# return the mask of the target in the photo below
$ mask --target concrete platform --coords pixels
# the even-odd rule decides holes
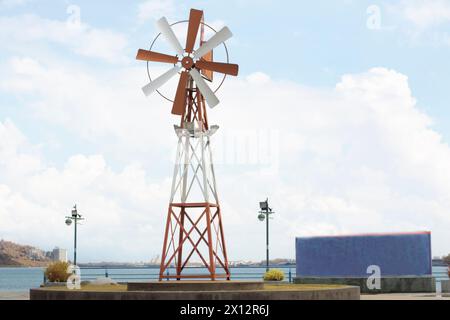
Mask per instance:
[[[436,291],[435,278],[431,276],[415,277],[417,276],[405,276],[401,277],[381,277],[381,290],[371,289],[367,288],[367,278],[353,277],[298,277],[294,279],[294,282],[300,284],[339,284],[344,285],[359,286],[361,290],[361,293],[368,294],[391,293],[435,293]]]
[[[227,284],[205,281],[204,283],[198,284],[178,282],[166,283],[162,285],[155,283],[140,283],[134,287],[142,290],[130,291],[135,285],[129,282],[130,286],[124,285],[94,286],[86,286],[79,290],[71,290],[58,287],[33,289],[30,290],[30,300],[360,300],[360,291],[359,287],[336,285],[306,285],[284,284],[248,283],[240,282]],[[200,288],[198,286],[206,288],[203,290],[193,290],[195,287]],[[258,288],[250,290],[251,286],[257,286]],[[157,289],[156,291],[148,291],[150,288]],[[178,290],[175,288],[178,284]],[[165,288],[169,290],[161,290]]]
[[[254,290],[264,290],[264,282],[238,281],[164,281],[161,282],[131,282],[127,284],[127,291],[231,291]]]

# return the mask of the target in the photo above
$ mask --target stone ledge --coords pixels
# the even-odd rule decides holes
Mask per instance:
[[[414,276],[405,276],[401,277],[381,277],[381,290],[375,290],[367,288],[367,277],[359,278],[361,277],[300,277],[294,278],[294,283],[301,284],[336,284],[358,286],[361,288],[361,293],[371,294],[386,293],[432,293],[436,292],[435,279],[431,276],[416,277]]]
[[[345,286],[341,288],[337,288],[310,290],[271,290],[217,291],[103,291],[85,291],[49,289],[42,288],[30,290],[30,300],[360,300],[360,291],[359,287]]]

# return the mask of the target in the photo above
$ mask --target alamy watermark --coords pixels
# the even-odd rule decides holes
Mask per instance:
[[[368,289],[371,290],[381,290],[381,270],[380,266],[376,265],[371,265],[367,267],[366,273],[370,275],[367,280],[366,284]]]
[[[66,272],[71,275],[67,279],[66,283],[66,287],[70,290],[77,290],[81,289],[81,271],[80,267],[74,265],[70,265],[67,270]]]
[[[366,26],[369,30],[373,31],[392,30],[396,28],[397,27],[391,26],[385,26],[383,23],[383,18],[381,6],[373,4],[366,8],[366,15],[368,16],[366,22]]]
[[[75,5],[69,5],[66,10],[66,12],[68,15],[68,17],[66,21],[66,24],[69,29],[77,29],[81,28],[81,9],[79,6]]]
[[[381,28],[381,8],[377,5],[372,5],[367,8],[366,12],[369,16],[367,19],[366,25],[369,30],[380,30]]]
[[[277,173],[279,168],[280,154],[280,135],[278,130],[270,129],[271,130],[263,129],[259,130],[225,130],[215,134],[210,139],[212,154],[214,165],[233,167],[245,167],[262,170],[269,173]],[[196,139],[190,139],[194,149],[189,152],[195,151],[200,154],[200,141]],[[172,150],[172,159],[177,159],[175,146]],[[182,157],[178,159],[182,163],[190,159]],[[192,159],[197,160],[197,158]]]

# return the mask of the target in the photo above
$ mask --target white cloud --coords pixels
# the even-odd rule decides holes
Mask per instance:
[[[9,7],[21,6],[26,4],[34,0],[1,0],[0,2],[0,6]]]
[[[402,2],[398,9],[402,12],[403,16],[409,21],[421,28],[426,28],[435,26],[439,25],[443,23],[450,22],[450,2],[443,0],[415,0],[413,1],[409,0],[407,1],[402,1]]]
[[[75,25],[69,21],[62,21],[45,19],[35,15],[27,14],[26,15],[7,17],[4,16],[0,17],[0,39],[6,48],[18,54],[34,52],[39,48],[44,47],[48,49],[48,44],[55,44],[70,48],[75,53],[82,56],[98,58],[103,59],[109,62],[120,62],[127,61],[124,51],[127,45],[127,38],[122,34],[106,29],[98,29],[82,23]]]
[[[73,203],[77,203],[82,214],[86,217],[84,225],[80,227],[80,259],[87,259],[99,261],[112,259],[121,260],[117,252],[124,253],[124,259],[148,259],[159,252],[159,248],[148,246],[149,242],[157,242],[161,237],[162,229],[158,228],[163,222],[163,216],[153,209],[164,205],[170,185],[168,181],[151,182],[145,171],[138,165],[128,165],[119,172],[114,172],[106,163],[103,157],[99,155],[88,156],[76,155],[68,159],[64,167],[60,169],[47,165],[37,166],[33,163],[39,163],[39,156],[31,154],[26,150],[20,152],[16,151],[25,143],[24,135],[8,120],[0,124],[0,151],[1,157],[0,174],[8,173],[11,179],[2,179],[0,186],[0,235],[4,238],[27,243],[33,243],[50,250],[55,245],[71,247],[70,229],[64,226],[64,216],[68,214]],[[23,158],[34,159],[29,166],[23,166],[17,161]],[[12,162],[17,165],[14,172],[9,172]],[[20,184],[11,183],[12,178],[21,179]]]
[[[445,0],[407,0],[392,4],[386,4],[387,12],[391,15],[391,19],[395,22],[398,28],[406,38],[410,44],[423,46],[425,45],[437,47],[450,45],[450,35],[448,31],[448,26],[450,26],[450,3]]]
[[[4,170],[0,171],[0,180],[10,182],[8,183],[18,185],[17,179],[21,178],[25,175],[38,169],[42,166],[38,148],[31,146],[23,134],[14,124],[10,119],[6,119],[4,123],[0,123],[0,139],[3,141],[0,145],[0,165]],[[27,153],[23,153],[22,150],[27,150]]]
[[[263,227],[256,219],[258,201],[268,195],[277,213],[272,223],[272,250],[276,256],[293,256],[294,236],[362,232],[405,231],[428,229],[432,231],[435,254],[445,253],[450,221],[447,209],[450,204],[450,149],[432,128],[432,120],[418,109],[405,76],[392,70],[376,68],[364,73],[344,75],[334,89],[315,89],[284,81],[276,81],[261,72],[239,79],[230,79],[219,93],[222,104],[209,113],[210,122],[222,125],[214,140],[217,151],[226,152],[227,132],[274,130],[279,131],[279,142],[277,171],[267,171],[265,166],[221,164],[216,168],[223,209],[230,259],[256,259],[265,253],[255,250],[256,243],[264,243]],[[96,147],[112,142],[124,163],[142,163],[114,170],[107,164],[108,154],[88,157],[80,155],[68,159],[62,169],[42,164],[26,174],[24,186],[4,185],[5,203],[23,202],[24,211],[48,212],[55,223],[50,229],[60,238],[41,240],[51,246],[55,240],[67,241],[58,229],[62,212],[77,199],[90,217],[84,228],[93,250],[85,253],[91,260],[96,257],[88,252],[104,250],[113,259],[146,259],[150,250],[139,244],[130,252],[125,243],[152,243],[151,250],[158,253],[161,246],[164,216],[170,181],[169,150],[175,143],[171,126],[175,119],[169,115],[170,105],[162,102],[157,95],[145,100],[139,89],[146,77],[143,69],[121,68],[113,77],[121,82],[105,81],[111,74],[101,75],[65,65],[45,65],[29,58],[17,58],[12,60],[0,87],[19,94],[31,94],[30,107],[41,118],[69,129]],[[10,221],[7,234],[13,236],[23,235],[27,227],[12,228]],[[108,213],[112,219],[103,226],[102,221],[108,219]],[[3,214],[12,214],[10,205]]]
[[[175,4],[173,0],[147,0],[140,3],[138,7],[138,19],[139,23],[143,23],[149,20],[156,20],[164,16],[168,16],[172,15],[175,11]]]
[[[15,57],[8,61],[3,67],[3,73],[5,77],[0,78],[0,90],[16,95],[21,96],[28,110],[33,112],[41,121],[46,121],[64,128],[88,141],[96,141],[103,140],[103,147],[107,146],[116,149],[118,154],[125,154],[144,153],[148,156],[154,152],[149,146],[154,145],[157,149],[168,145],[160,139],[160,135],[173,135],[173,128],[165,124],[172,122],[173,118],[170,114],[170,104],[163,101],[160,97],[155,95],[148,99],[143,95],[140,88],[149,81],[144,66],[140,68],[123,68],[113,71],[100,73],[91,69],[58,62],[42,63],[30,57],[21,58]],[[165,151],[168,158],[172,146],[167,146]],[[118,145],[127,149],[118,151]]]
[[[300,235],[384,231],[433,230],[434,250],[444,254],[449,239],[444,230],[450,226],[450,218],[446,209],[450,203],[449,195],[450,149],[436,132],[431,129],[431,119],[419,110],[409,88],[407,77],[394,71],[376,67],[365,74],[345,75],[334,91],[305,88],[292,83],[274,81],[259,83],[239,81],[227,85],[233,93],[224,98],[223,108],[217,110],[215,116],[221,118],[223,127],[231,128],[262,126],[280,131],[280,165],[278,174],[261,177],[257,170],[254,174],[239,176],[240,188],[233,187],[237,180],[235,176],[218,175],[222,178],[222,190],[227,190],[227,204],[233,203],[236,211],[241,213],[239,226],[249,226],[256,222],[255,217],[257,198],[269,195],[278,214],[273,223],[273,236],[280,247],[286,247],[286,253],[293,250],[293,237]]]

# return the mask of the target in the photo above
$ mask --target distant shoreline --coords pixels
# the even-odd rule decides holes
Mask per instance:
[[[80,263],[82,264],[78,264],[79,267],[87,269],[91,268],[94,269],[102,269],[106,268],[113,269],[128,269],[126,268],[135,269],[144,268],[151,269],[160,268],[160,265],[145,265],[123,264],[86,264]],[[11,265],[0,265],[0,269],[14,268],[21,269],[42,269],[47,267],[45,266],[33,266]],[[229,267],[231,268],[264,268],[267,266],[264,264],[249,264],[247,265],[235,265]],[[282,267],[295,267],[295,263],[288,263],[286,264],[276,264],[270,265],[271,268]],[[203,266],[197,265],[189,266],[187,268],[204,268]]]

